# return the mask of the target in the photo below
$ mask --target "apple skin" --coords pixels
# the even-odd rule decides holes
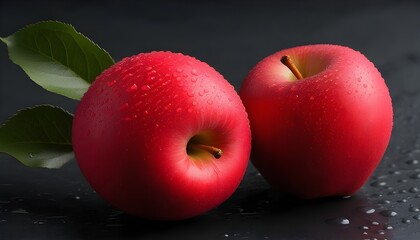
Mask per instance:
[[[94,82],[83,97],[77,108],[74,118],[72,134],[75,155],[82,172],[94,189],[110,203],[126,212],[146,219],[167,220],[176,220],[188,218],[201,214],[219,205],[235,191],[244,175],[249,160],[251,135],[248,118],[244,107],[236,91],[219,73],[207,64],[196,59],[179,53],[163,52],[151,52],[123,59],[102,73]],[[208,153],[190,156],[186,149],[188,142],[194,136],[199,136],[200,142],[222,149],[223,155],[218,159]]]
[[[382,158],[390,139],[393,122],[393,109],[388,89],[378,70],[364,55],[347,47],[332,45],[320,44],[292,48],[280,51],[263,59],[251,70],[244,81],[239,93],[249,115],[253,139],[251,161],[261,174],[273,187],[301,198],[308,199],[330,196],[345,196],[354,194],[368,179]],[[303,74],[304,78],[297,81],[292,72],[279,61],[283,55],[289,55]]]

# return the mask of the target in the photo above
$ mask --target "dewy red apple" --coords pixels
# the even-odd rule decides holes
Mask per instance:
[[[73,144],[76,157],[82,171],[89,182],[98,193],[115,206],[131,214],[150,219],[174,220],[188,218],[205,212],[217,206],[229,197],[237,187],[245,172],[250,152],[250,130],[247,115],[240,99],[233,87],[216,71],[207,64],[188,56],[167,52],[153,52],[124,59],[101,74],[83,97],[75,114],[73,126]]]
[[[387,86],[377,69],[364,55],[347,47],[332,45],[311,45],[283,50],[265,58],[252,69],[246,78],[240,91],[240,95],[249,115],[253,139],[252,162],[271,185],[282,190],[303,198],[314,198],[328,196],[351,195],[361,187],[372,173],[382,158],[390,138],[393,120],[393,113],[391,100]]]

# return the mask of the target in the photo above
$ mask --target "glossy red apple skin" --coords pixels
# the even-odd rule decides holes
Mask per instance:
[[[308,199],[329,196],[339,196],[352,195],[366,182],[382,158],[390,139],[393,122],[393,109],[388,89],[380,73],[364,55],[347,47],[332,45],[313,45],[297,47],[280,51],[264,59],[253,68],[245,79],[240,91],[240,95],[249,115],[253,140],[251,159],[254,165],[272,186],[299,197]],[[280,62],[281,57],[288,54],[304,75],[303,79],[297,80],[288,68]]]
[[[167,52],[153,52],[124,59],[101,74],[83,97],[74,116],[72,141],[76,158],[83,173],[93,188],[110,203],[126,212],[146,219],[173,220],[189,218],[203,213],[217,206],[229,197],[239,185],[249,161],[251,132],[246,112],[238,95],[234,89],[220,74],[207,64],[189,56]],[[186,147],[189,139],[198,134],[203,134],[209,143],[223,150],[222,158],[216,159],[212,156],[199,160],[191,158],[187,153]]]

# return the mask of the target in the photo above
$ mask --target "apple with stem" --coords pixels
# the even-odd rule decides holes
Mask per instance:
[[[280,51],[260,61],[248,74],[240,90],[240,95],[249,115],[253,139],[251,159],[255,166],[272,186],[290,194],[307,199],[329,196],[339,196],[352,195],[366,182],[382,158],[389,142],[393,123],[393,109],[388,89],[380,73],[370,61],[359,52],[343,46],[321,44],[296,47]]]
[[[143,218],[162,220],[175,220],[189,218],[203,213],[217,206],[229,197],[235,190],[243,177],[249,160],[251,135],[250,127],[245,109],[236,91],[219,73],[207,64],[189,56],[167,52],[151,52],[126,58],[103,72],[95,81],[83,97],[76,111],[73,124],[72,139],[76,158],[84,175],[93,188],[110,203],[126,212]]]

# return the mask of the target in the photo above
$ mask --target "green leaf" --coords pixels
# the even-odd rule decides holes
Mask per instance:
[[[16,115],[7,120],[5,124],[0,127],[0,151],[8,154],[14,157],[24,164],[31,167],[58,168],[70,160],[74,158],[71,141],[71,132],[73,115],[61,108],[49,105],[39,105],[32,108],[29,108],[18,111]]]
[[[75,30],[73,26],[63,23],[52,21],[46,21],[30,25],[5,38],[0,38],[0,40],[6,44],[8,48],[10,59],[15,63],[20,66],[33,81],[47,90],[74,99],[79,100],[87,90],[90,85],[101,72],[114,64],[114,61],[107,52],[80,33]]]

